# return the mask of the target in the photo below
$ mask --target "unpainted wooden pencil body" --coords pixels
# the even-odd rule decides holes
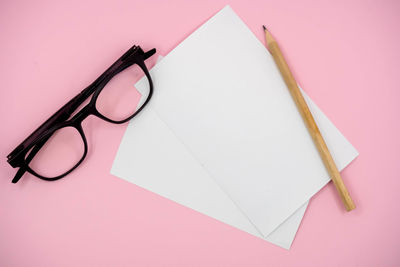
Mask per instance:
[[[333,159],[323,138],[313,117],[297,84],[289,68],[277,43],[268,30],[264,27],[267,47],[274,59],[287,86],[297,106],[300,113],[317,148],[328,172],[344,204],[347,211],[355,210],[355,205],[350,196]]]

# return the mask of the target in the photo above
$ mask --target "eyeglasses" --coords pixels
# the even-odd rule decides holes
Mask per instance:
[[[92,115],[111,123],[118,124],[125,123],[140,113],[150,100],[153,92],[153,83],[144,61],[156,53],[155,49],[145,52],[138,46],[133,46],[124,54],[90,85],[73,98],[42,124],[7,156],[8,163],[15,168],[19,168],[12,182],[17,183],[24,173],[28,172],[41,179],[49,181],[57,180],[64,177],[78,167],[86,157],[88,149],[87,141],[82,126],[82,121]],[[143,76],[147,77],[148,92],[142,105],[136,106],[137,93],[132,84]],[[78,111],[78,108],[92,96],[88,104]]]

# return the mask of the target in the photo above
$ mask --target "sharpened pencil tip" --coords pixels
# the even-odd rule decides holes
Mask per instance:
[[[267,30],[266,26],[264,24],[263,27],[264,31]]]

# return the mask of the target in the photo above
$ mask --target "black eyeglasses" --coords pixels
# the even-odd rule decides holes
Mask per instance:
[[[91,114],[111,123],[120,124],[128,121],[137,115],[148,104],[153,92],[153,83],[144,61],[156,53],[155,49],[145,52],[138,46],[133,46],[124,54],[90,85],[67,103],[48,119],[31,134],[6,157],[8,162],[13,168],[20,168],[11,182],[16,183],[26,171],[39,178],[50,181],[57,180],[64,177],[78,167],[87,155],[88,146],[81,122]],[[135,99],[139,98],[133,83],[143,76],[147,77],[148,92],[142,105],[137,107]],[[77,112],[78,108],[92,96],[88,104]]]

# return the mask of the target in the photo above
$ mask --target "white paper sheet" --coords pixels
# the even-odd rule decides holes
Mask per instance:
[[[170,84],[164,81],[170,77],[180,85],[180,81],[176,74],[176,65],[169,63],[167,67],[151,70],[157,92],[149,107],[130,124],[122,142],[111,172],[116,175],[191,208],[259,237],[267,236],[265,239],[283,247],[289,248],[305,210],[307,197],[303,203],[296,202],[290,204],[290,210],[287,205],[282,205],[287,212],[287,216],[282,216],[277,224],[268,228],[259,227],[259,229],[273,229],[267,234],[262,235],[254,226],[255,222],[249,215],[244,207],[241,199],[237,200],[237,195],[233,195],[220,183],[216,183],[217,179],[211,173],[215,173],[214,166],[206,161],[200,161],[195,151],[191,150],[185,141],[187,137],[177,137],[181,131],[174,123],[171,127],[168,123],[170,113],[168,109],[163,110],[163,98],[170,89],[166,85]],[[358,154],[355,150],[340,133],[307,97],[306,98],[314,115],[340,169],[344,168]],[[208,80],[208,86],[214,88],[213,92],[207,94],[209,101],[205,101],[201,98],[203,104],[214,103],[221,98],[217,91],[224,87],[209,83],[215,81],[217,77],[208,78],[210,74],[207,69],[202,72],[197,72],[201,79]],[[221,24],[221,20],[215,23],[215,17],[222,17],[225,25],[229,28],[229,24],[238,20],[228,6],[213,18],[214,24]],[[276,106],[286,102],[281,99],[288,100],[278,93],[278,98],[271,102]],[[247,90],[240,95],[244,100],[249,97],[254,90]],[[244,102],[238,108],[243,111],[247,110],[248,103]],[[191,86],[198,90],[200,85],[207,85],[201,82],[197,82]],[[288,90],[278,83],[273,90]],[[194,63],[199,66],[199,57],[193,56]],[[260,213],[269,211],[266,206],[261,206]],[[284,138],[276,134],[276,143]],[[311,165],[314,169],[316,159],[313,156]],[[186,67],[192,68],[190,62],[186,60]],[[297,125],[293,134],[297,134],[298,128],[303,129]],[[215,41],[211,38],[214,48],[218,47]],[[273,178],[270,176],[264,176],[265,181]],[[188,38],[196,38],[203,44],[197,35]],[[242,69],[241,75],[246,74],[246,69]],[[269,77],[269,70],[262,74]],[[310,151],[313,147],[312,144],[306,148]],[[277,79],[276,74],[272,73],[272,78]],[[165,60],[174,55],[174,51]],[[167,120],[161,119],[165,114]],[[245,47],[246,42],[239,45]],[[175,55],[171,63],[175,63]],[[242,89],[248,87],[247,82]],[[301,187],[298,191],[306,191]],[[177,47],[183,47],[184,42]],[[168,104],[183,104],[174,102]],[[278,128],[284,136],[284,131]],[[241,180],[236,176],[236,182]],[[301,122],[301,118],[294,117]],[[258,124],[261,130],[263,125]],[[293,205],[298,207],[292,210]],[[288,119],[293,123],[293,118]],[[153,168],[155,163],[158,168]],[[229,99],[233,95],[229,93]],[[257,92],[262,94],[261,89]],[[161,110],[166,113],[160,114]],[[269,118],[260,117],[265,120]],[[277,174],[276,178],[282,176]],[[235,199],[236,204],[231,200]],[[293,113],[288,113],[293,117]],[[248,197],[253,196],[249,193]],[[264,54],[268,52],[263,50]],[[193,123],[188,125],[192,127]]]

